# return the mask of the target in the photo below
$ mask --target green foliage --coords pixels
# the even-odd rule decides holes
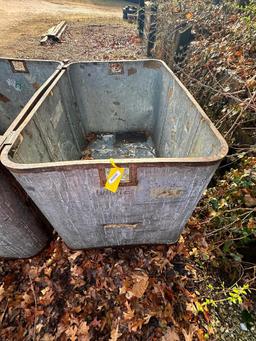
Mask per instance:
[[[227,300],[232,303],[236,304],[240,304],[243,302],[243,298],[250,292],[249,285],[247,284],[245,284],[241,287],[235,286],[228,294]]]
[[[214,293],[215,296],[224,296],[224,297],[220,299],[207,298],[203,301],[202,305],[201,303],[197,303],[196,306],[198,312],[202,312],[207,311],[209,306],[216,307],[218,306],[218,304],[222,304],[225,302],[230,302],[231,304],[235,304],[235,305],[243,303],[243,302],[247,295],[251,292],[248,284],[244,284],[243,286],[238,286],[237,284],[230,289],[226,289],[223,283],[220,291]],[[213,286],[212,289],[210,290],[213,290]]]
[[[251,0],[248,5],[244,6],[239,6],[240,11],[241,9],[242,15],[242,20],[244,20],[244,21],[251,33],[256,33],[256,2],[252,0]]]
[[[208,213],[211,217],[207,227],[208,231],[208,236],[211,237],[211,243],[217,243],[220,250],[224,258],[229,257],[238,262],[242,262],[242,256],[239,252],[240,249],[256,241],[256,182],[255,178],[256,170],[255,164],[256,160],[245,155],[242,156],[240,168],[232,170],[221,180],[215,188],[209,189],[205,198],[204,203],[208,209]]]

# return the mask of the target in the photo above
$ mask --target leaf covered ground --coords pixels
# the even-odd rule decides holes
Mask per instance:
[[[0,300],[1,340],[159,340],[219,340],[218,334],[222,327],[228,332],[224,340],[255,340],[255,322],[243,321],[242,312],[247,311],[254,321],[253,313],[255,306],[251,297],[254,292],[239,295],[238,299],[232,300],[230,293],[234,293],[237,283],[241,287],[241,273],[253,289],[256,269],[255,259],[240,261],[248,255],[239,252],[243,244],[236,244],[236,240],[245,240],[241,238],[245,233],[247,239],[253,242],[256,233],[255,214],[255,202],[252,208],[249,199],[255,196],[256,170],[256,159],[252,157],[241,159],[240,168],[230,171],[210,189],[205,194],[179,241],[173,245],[145,246],[74,251],[68,249],[57,236],[42,253],[32,259],[24,260],[1,260],[0,265]],[[227,319],[225,315],[229,308],[235,315],[235,319],[226,327]],[[241,329],[241,322],[246,325],[246,332]],[[233,213],[239,211],[234,219]],[[230,337],[231,330],[234,336]]]

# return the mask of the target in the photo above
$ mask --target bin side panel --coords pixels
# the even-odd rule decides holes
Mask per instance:
[[[143,62],[129,62],[123,63],[81,63],[71,65],[68,70],[73,89],[87,132],[106,132],[139,131],[143,130],[148,131],[152,131],[155,113],[158,109],[158,92],[161,81],[161,74],[160,69],[146,68]],[[111,65],[115,66],[120,64],[121,72],[114,73],[111,69]]]
[[[81,125],[81,119],[74,102],[72,94],[68,89],[68,80],[66,76],[61,78],[57,86],[53,88],[50,94],[44,101],[43,105],[38,108],[37,113],[24,129],[22,133],[22,142],[16,152],[14,157],[16,162],[28,163],[56,161],[61,161],[68,160],[73,158],[80,159],[82,155],[81,151],[85,145],[85,134]]]
[[[207,125],[205,125],[207,129],[205,134],[201,136],[198,130],[202,120],[204,119],[198,109],[188,96],[188,95],[175,79],[171,87],[166,85],[164,90],[161,94],[162,101],[165,105],[162,110],[163,114],[159,116],[159,121],[156,127],[157,144],[160,155],[166,157],[190,157],[192,148],[195,143],[205,146],[201,148],[194,148],[193,156],[207,156],[212,152],[216,154],[219,152],[220,147],[220,143],[218,139],[211,131]]]
[[[218,165],[217,163],[212,165],[192,166],[185,165],[165,167],[141,167],[137,168],[138,186],[119,187],[116,194],[107,191],[100,186],[98,169],[86,169],[81,167],[71,170],[64,170],[47,172],[15,173],[16,178],[42,211],[69,247],[76,249],[94,247],[121,245],[165,243],[171,243],[176,241]]]
[[[54,72],[59,64],[58,62],[44,61],[23,61],[25,68],[22,73],[14,70],[10,60],[0,59],[0,130],[0,134],[4,134],[12,122],[17,116],[21,110],[27,103],[33,95],[40,87]]]
[[[193,139],[189,153],[191,157],[193,157],[199,155],[204,155],[208,156],[215,157],[219,155],[220,143],[213,131],[209,129],[208,124],[203,118],[200,122],[197,132],[197,136]]]
[[[43,228],[35,218],[18,191],[10,182],[15,180],[11,178],[0,165],[0,186],[1,190],[0,199],[0,257],[17,258],[30,257],[42,250],[48,240],[47,235]]]

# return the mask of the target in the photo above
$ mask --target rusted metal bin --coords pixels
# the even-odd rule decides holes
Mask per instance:
[[[84,62],[71,64],[59,74],[18,130],[12,144],[5,147],[2,153],[3,164],[7,167],[51,223],[69,247],[76,249],[80,248],[136,244],[171,243],[176,241],[220,162],[227,152],[227,144],[192,96],[165,64],[158,60],[141,60],[136,61],[102,62]],[[111,165],[106,152],[106,159],[91,157],[84,153],[93,135],[105,134],[100,142],[116,134],[140,133],[145,132],[152,139],[155,150],[155,156],[145,157],[138,156],[126,158],[115,156],[114,160],[117,165],[125,168],[124,176],[116,193],[104,189],[108,172]],[[104,146],[95,154],[106,151]]]
[[[32,108],[36,101],[42,94],[50,83],[61,69],[62,63],[50,61],[30,60],[20,60],[0,58],[0,150],[10,143],[13,135],[16,129]],[[48,237],[46,227],[38,213],[24,191],[20,188],[11,174],[9,174],[0,163],[0,257],[17,258],[30,257],[41,251],[46,244]]]

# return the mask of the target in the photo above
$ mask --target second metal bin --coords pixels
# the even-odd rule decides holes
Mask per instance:
[[[227,152],[227,144],[218,132],[195,100],[167,66],[163,62],[156,60],[143,60],[139,61],[99,62],[88,62],[71,64],[56,78],[18,130],[11,145],[5,147],[2,153],[3,164],[7,167],[51,223],[70,248],[77,249],[81,248],[133,244],[171,243],[176,241],[220,162]],[[116,193],[109,192],[104,187],[109,169],[111,165],[108,159],[93,159],[81,160],[88,141],[88,135],[125,133],[145,132],[152,137],[157,157],[115,158],[115,163],[125,168],[125,175]]]
[[[31,109],[37,100],[61,69],[62,63],[52,61],[30,60],[21,60],[0,58],[0,150],[11,143],[12,137],[15,131]],[[36,209],[30,201],[26,194],[17,184],[14,178],[0,165],[0,257],[17,258],[30,257],[42,250],[49,238],[45,225],[39,216],[39,212],[34,213]]]

